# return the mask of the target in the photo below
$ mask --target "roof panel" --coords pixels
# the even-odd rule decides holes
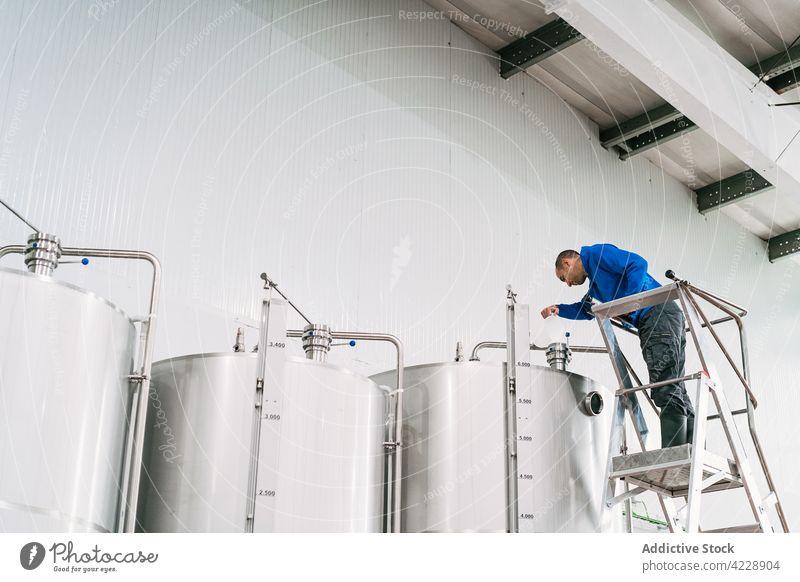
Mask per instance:
[[[619,121],[623,121],[661,103],[660,97],[615,61],[589,41],[582,40],[533,67],[541,67],[574,89],[580,91],[585,98]]]

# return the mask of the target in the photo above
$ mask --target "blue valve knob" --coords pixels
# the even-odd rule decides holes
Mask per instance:
[[[348,342],[349,346],[354,347],[356,346],[356,342],[355,340],[351,340]]]
[[[87,258],[82,258],[80,262],[81,262],[82,266],[83,264],[84,266],[89,264],[89,259]]]

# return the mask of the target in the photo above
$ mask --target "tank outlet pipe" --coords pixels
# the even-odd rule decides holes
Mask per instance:
[[[307,359],[322,362],[326,361],[328,352],[330,351],[332,340],[332,334],[329,326],[318,324],[309,324],[303,328],[301,337],[304,351]]]
[[[25,250],[24,259],[25,264],[30,272],[41,275],[52,276],[53,272],[58,266],[62,253],[61,242],[60,238],[54,235],[45,233],[38,232],[30,235],[27,240],[27,246]]]
[[[394,466],[392,482],[392,509],[390,521],[392,533],[400,533],[401,520],[402,456],[403,404],[404,360],[403,345],[400,339],[390,334],[360,332],[330,331],[331,339],[343,339],[382,342],[390,343],[395,347],[397,368],[396,375],[395,424],[393,440],[384,443],[385,450],[394,454]],[[302,338],[305,330],[287,330],[286,335],[293,338]]]
[[[554,342],[549,344],[545,353],[547,361],[551,368],[561,371],[567,371],[567,365],[571,362],[572,356],[571,350],[568,344],[564,342]]]
[[[118,511],[118,517],[124,533],[133,533],[135,529],[139,485],[140,485],[146,423],[147,404],[149,392],[153,351],[155,321],[159,298],[162,272],[161,263],[153,254],[143,251],[97,248],[67,247],[61,249],[61,256],[92,257],[97,258],[135,260],[148,262],[153,267],[153,271],[147,317],[146,315],[141,328],[142,345],[139,357],[141,361],[139,372],[129,376],[130,381],[138,384],[138,394],[135,403],[135,416],[130,424],[129,443],[125,447],[130,450],[130,465],[124,468],[124,481],[122,489],[123,501]],[[0,246],[0,258],[8,254],[26,254],[27,248],[20,245]]]

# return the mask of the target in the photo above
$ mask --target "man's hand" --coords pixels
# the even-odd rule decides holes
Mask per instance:
[[[558,315],[559,311],[559,310],[557,305],[552,305],[545,308],[541,311],[541,316],[546,319],[548,317],[552,315]]]

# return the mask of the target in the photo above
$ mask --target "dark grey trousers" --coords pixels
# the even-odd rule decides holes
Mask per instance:
[[[648,369],[650,383],[676,378],[685,375],[685,352],[686,342],[685,319],[681,310],[677,303],[673,301],[652,307],[639,321],[638,329],[642,353]],[[688,423],[687,427],[690,434],[694,417],[694,410],[683,383],[673,383],[663,387],[651,389],[651,395],[656,406],[660,408],[663,428],[665,417],[685,417]],[[671,442],[672,445],[684,443]],[[665,443],[661,446],[669,446]]]

